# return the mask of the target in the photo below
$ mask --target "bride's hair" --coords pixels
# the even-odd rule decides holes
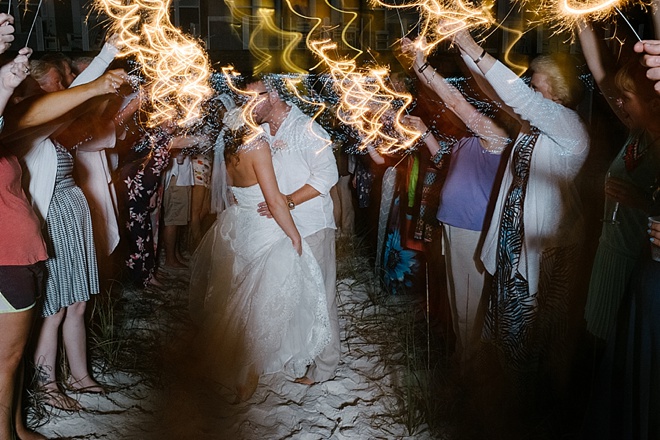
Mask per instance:
[[[224,149],[224,157],[226,162],[238,164],[239,160],[239,152],[245,141],[250,130],[247,125],[243,125],[236,129],[229,129],[224,132],[223,138],[225,146]]]

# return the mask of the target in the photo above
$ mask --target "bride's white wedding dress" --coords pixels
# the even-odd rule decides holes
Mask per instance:
[[[225,210],[204,237],[195,253],[192,268],[190,293],[192,317],[202,326],[198,341],[202,346],[202,367],[208,376],[232,389],[244,383],[250,369],[258,375],[283,371],[292,378],[303,377],[307,367],[329,342],[330,335],[325,292],[320,269],[307,244],[303,240],[303,254],[299,257],[290,240],[275,221],[258,214],[257,205],[265,199],[258,184],[248,187],[231,187],[236,203]]]

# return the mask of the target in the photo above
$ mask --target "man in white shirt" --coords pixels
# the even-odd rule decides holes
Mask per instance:
[[[296,107],[282,100],[276,90],[268,90],[262,80],[248,84],[247,89],[258,94],[261,101],[254,109],[254,120],[262,125],[271,147],[274,168],[280,190],[285,196],[286,202],[301,235],[309,245],[321,269],[325,284],[331,332],[331,341],[308,369],[307,375],[297,381],[306,385],[333,379],[340,357],[340,344],[336,300],[335,227],[330,189],[338,182],[338,171],[328,134],[315,122]],[[263,202],[260,207],[261,215],[269,215],[267,207]]]

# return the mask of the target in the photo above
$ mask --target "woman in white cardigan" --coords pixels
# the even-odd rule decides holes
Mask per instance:
[[[459,47],[463,58],[474,74],[521,124],[521,129],[508,162],[490,227],[482,251],[482,261],[495,280],[487,314],[484,336],[496,343],[510,370],[535,375],[541,351],[552,352],[550,361],[560,363],[554,367],[566,368],[565,356],[556,356],[566,334],[566,320],[569,295],[575,273],[574,269],[582,233],[582,207],[575,181],[589,151],[589,138],[586,128],[574,109],[581,98],[582,86],[577,69],[566,59],[546,56],[534,59],[530,67],[533,71],[530,86],[479,46],[466,30],[456,34],[454,41]]]

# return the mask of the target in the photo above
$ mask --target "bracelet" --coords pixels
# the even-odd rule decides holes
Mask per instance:
[[[425,140],[428,136],[430,134],[431,130],[430,128],[426,128],[428,129],[420,136],[419,140],[421,141],[425,141]]]
[[[486,49],[483,49],[483,51],[479,57],[477,59],[473,60],[475,64],[478,64],[484,57],[487,53]]]
[[[433,70],[433,73],[430,79],[426,79],[428,80],[426,82],[428,86],[430,86],[430,85],[436,74],[436,73],[435,69],[431,69]]]
[[[418,68],[418,72],[421,73],[429,66],[429,62],[427,60],[422,66]]]
[[[439,165],[445,154],[442,148],[440,148],[430,159],[433,164],[437,166],[438,165]]]

